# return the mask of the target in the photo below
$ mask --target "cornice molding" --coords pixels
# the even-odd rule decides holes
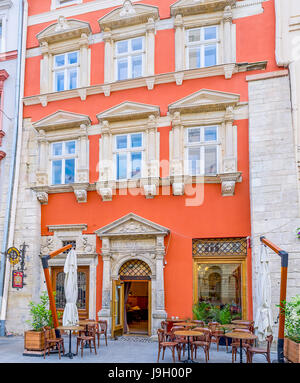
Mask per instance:
[[[234,74],[254,70],[265,70],[267,65],[267,61],[260,61],[262,62],[246,63],[240,63],[224,64],[210,67],[159,74],[152,76],[114,82],[106,84],[93,85],[91,86],[72,90],[42,94],[23,98],[24,106],[41,104],[46,107],[49,102],[58,101],[80,97],[83,90],[88,98],[89,95],[103,94],[108,97],[112,92],[143,87],[149,87],[148,79],[155,81],[153,86],[163,84],[176,82],[177,86],[182,85],[183,81],[208,77],[221,76],[225,76],[226,79],[230,79]]]

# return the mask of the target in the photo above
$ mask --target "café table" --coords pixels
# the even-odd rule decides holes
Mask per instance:
[[[187,320],[185,319],[181,319],[178,317],[170,317],[172,318],[168,318],[165,320],[167,323],[167,332],[170,332],[175,322],[184,322]]]
[[[195,323],[189,322],[174,322],[175,323],[172,325],[176,326],[180,326],[188,328],[196,327],[199,326]]]
[[[232,331],[225,334],[226,337],[234,339],[239,339],[240,341],[240,363],[243,363],[242,349],[243,351],[242,342],[244,340],[253,340],[257,339],[257,336],[251,333],[241,332],[236,331]]]
[[[249,320],[244,320],[240,319],[242,320],[233,320],[231,321],[233,325],[234,324],[239,324],[248,325],[254,322]]]
[[[79,323],[80,325],[85,326],[85,335],[88,336],[88,325],[98,325],[98,322],[93,320],[80,320]],[[89,348],[89,346],[88,342],[85,342],[85,344],[84,348]]]
[[[74,355],[78,355],[71,352],[71,337],[72,331],[80,331],[84,330],[84,328],[80,326],[78,326],[74,325],[76,326],[60,326],[57,328],[58,330],[69,331],[69,353],[68,353],[63,356],[71,358],[72,359]]]
[[[190,337],[202,336],[203,334],[203,332],[190,330],[181,330],[179,331],[175,331],[174,334],[178,336],[183,336],[187,337],[188,343],[187,342],[188,348],[188,359],[187,359],[181,362],[185,363],[199,363],[194,361],[190,358]]]

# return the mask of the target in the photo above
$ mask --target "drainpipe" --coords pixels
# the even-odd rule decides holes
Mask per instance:
[[[5,323],[7,302],[8,290],[8,285],[10,273],[10,264],[5,258],[5,253],[7,249],[8,245],[12,245],[13,239],[14,228],[11,223],[15,221],[16,206],[19,175],[19,168],[21,145],[21,137],[22,129],[19,129],[22,124],[23,113],[21,93],[21,84],[22,86],[22,94],[23,96],[25,57],[26,49],[27,17],[28,7],[27,0],[19,0],[18,29],[18,47],[17,68],[15,90],[15,112],[12,151],[10,169],[8,191],[8,198],[5,217],[3,238],[2,242],[0,264],[0,306],[1,310],[0,317],[0,336],[5,336]]]

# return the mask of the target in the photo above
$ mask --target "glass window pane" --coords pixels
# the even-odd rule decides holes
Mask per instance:
[[[74,64],[78,63],[78,52],[71,52],[73,53],[69,53],[68,56],[68,64]]]
[[[69,160],[65,160],[65,184],[74,183],[75,181],[75,159],[67,159]]]
[[[137,39],[132,39],[131,42],[132,51],[136,51],[144,49],[143,48],[143,39],[141,38],[135,38]]]
[[[205,141],[216,141],[217,139],[217,127],[206,127],[205,130]]]
[[[189,129],[188,132],[188,143],[191,143],[200,142],[201,138],[200,135],[201,133],[200,128],[195,128],[193,129]]]
[[[117,79],[120,80],[128,79],[128,59],[117,60],[117,71],[118,75]]]
[[[196,68],[200,68],[201,64],[201,57],[200,48],[192,48],[194,49],[189,49],[189,68],[192,69]]]
[[[117,136],[116,139],[116,148],[119,149],[126,149],[127,147],[127,136],[125,135],[121,136]]]
[[[117,154],[117,179],[127,179],[127,154]]]
[[[189,30],[188,37],[188,42],[193,42],[200,41],[201,39],[201,30],[199,29],[191,29],[193,30]]]
[[[222,307],[227,304],[230,305],[230,312],[234,315],[242,313],[242,280],[241,276],[242,272],[240,264],[210,264],[202,263],[198,265],[198,299],[199,303],[205,301]]]
[[[59,55],[55,56],[55,66],[57,67],[64,66],[65,64],[65,56],[63,55]]]
[[[192,175],[199,175],[200,173],[200,148],[190,148],[188,152],[189,171],[189,174]]]
[[[210,46],[205,46],[205,66],[211,66],[216,65],[217,61],[217,52],[216,45],[208,45]]]
[[[126,41],[121,41],[117,42],[117,53],[120,54],[127,53],[128,51],[128,40],[124,40]]]
[[[77,68],[75,69],[73,69],[69,71],[69,85],[68,83],[69,88],[67,89],[73,89],[77,88]]]
[[[66,154],[75,154],[75,150],[76,144],[75,146],[75,141],[69,141],[71,142],[66,142],[65,144],[65,148]]]
[[[142,75],[142,56],[135,56],[133,57],[132,58],[132,77],[134,78],[141,77]]]
[[[57,156],[62,155],[62,143],[54,143],[52,146],[52,152],[53,156]]]
[[[58,161],[53,161],[52,164],[52,184],[56,185],[57,184],[61,184],[62,166],[62,161],[60,160]]]
[[[141,147],[142,145],[142,134],[140,133],[136,134],[132,134],[131,137],[131,146],[132,148]]]
[[[64,72],[56,72],[55,77],[56,92],[57,91],[63,91],[64,89]]]
[[[206,27],[204,30],[204,39],[207,40],[216,39],[217,37],[217,27],[213,26],[215,27]]]
[[[205,147],[205,174],[207,175],[212,174],[216,174],[217,172],[217,147],[215,146],[207,146],[209,147]]]
[[[140,178],[141,176],[141,168],[142,154],[141,152],[137,152],[135,153],[131,153],[131,178]]]

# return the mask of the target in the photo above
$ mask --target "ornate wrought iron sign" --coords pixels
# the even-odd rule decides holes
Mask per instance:
[[[24,287],[25,283],[24,282],[24,278],[27,276],[24,274],[25,268],[25,258],[26,248],[29,246],[24,243],[23,244],[20,249],[20,250],[15,247],[10,247],[6,252],[6,256],[7,256],[10,263],[13,267],[12,274],[12,287],[15,288],[19,289]],[[19,265],[16,270],[14,269],[17,264],[19,264]]]

